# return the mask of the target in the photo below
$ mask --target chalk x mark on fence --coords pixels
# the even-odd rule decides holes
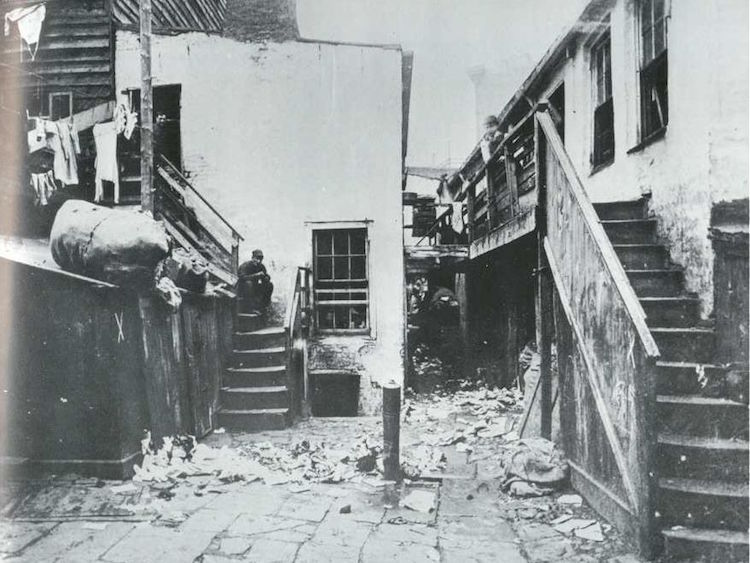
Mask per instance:
[[[119,313],[121,314],[114,313],[115,320],[117,325],[118,333],[117,340],[118,338],[118,344],[124,341],[125,339],[123,331],[123,322],[124,312]]]

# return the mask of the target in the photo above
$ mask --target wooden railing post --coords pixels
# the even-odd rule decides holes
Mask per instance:
[[[239,247],[240,241],[238,235],[234,232],[232,241],[231,254],[232,272],[235,276],[238,275],[239,261]]]
[[[475,229],[475,207],[476,189],[475,185],[472,185],[467,194],[467,225],[468,241],[470,245],[474,241]]]
[[[504,148],[505,165],[506,179],[510,197],[511,216],[514,217],[518,212],[518,183],[517,178],[516,165],[509,152],[506,144]]]

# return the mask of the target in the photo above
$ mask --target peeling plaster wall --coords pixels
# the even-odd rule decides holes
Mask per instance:
[[[673,260],[685,268],[688,290],[697,292],[702,300],[704,317],[711,312],[713,304],[713,255],[708,235],[710,212],[714,203],[748,196],[748,3],[744,0],[709,2],[702,0],[672,0],[668,26],[669,70],[669,122],[665,137],[629,154],[639,142],[640,113],[638,71],[638,38],[634,14],[636,5],[634,0],[617,0],[611,12],[612,71],[615,115],[615,161],[592,175],[590,162],[593,132],[593,112],[589,51],[586,41],[579,41],[572,57],[566,60],[562,72],[565,83],[566,105],[566,147],[592,200],[596,202],[639,198],[643,194],[651,194],[651,210],[659,220],[659,234],[668,246]],[[551,76],[544,81],[549,87],[556,78]]]
[[[153,85],[182,83],[182,134],[183,164],[193,183],[246,238],[241,247],[241,260],[249,259],[252,248],[262,248],[279,297],[289,296],[297,265],[311,264],[312,236],[308,221],[368,220],[371,323],[372,335],[322,338],[311,349],[312,359],[336,357],[325,349],[353,351],[349,361],[362,376],[361,410],[372,413],[379,402],[376,384],[393,378],[402,384],[404,323],[401,181],[402,87],[400,49],[300,42],[254,44],[198,33],[169,36],[154,36],[152,45]],[[117,91],[140,86],[140,65],[137,34],[118,30],[116,50]]]

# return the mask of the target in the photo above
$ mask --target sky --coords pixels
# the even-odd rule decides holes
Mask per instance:
[[[482,65],[489,71],[503,73],[494,114],[498,113],[557,36],[571,25],[585,5],[585,0],[297,0],[298,24],[302,38],[372,43],[398,44],[414,53],[409,141],[407,166],[432,166],[459,165],[477,142],[474,88],[469,76],[469,69]]]

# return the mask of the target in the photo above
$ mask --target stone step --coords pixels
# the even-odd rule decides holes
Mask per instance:
[[[611,220],[601,221],[602,226],[613,244],[644,243],[649,243],[653,244],[657,243],[656,235],[657,219],[626,219],[624,220]]]
[[[661,527],[677,525],[727,530],[748,531],[748,483],[731,483],[723,481],[675,478],[660,478],[657,504],[660,515],[660,523]]]
[[[668,266],[668,254],[664,246],[656,244],[613,244],[614,249],[622,263],[625,270],[663,269]]]
[[[677,297],[641,297],[639,300],[647,316],[647,323],[649,326],[688,327],[694,326],[700,319],[699,311],[700,305],[700,301],[698,298],[686,296],[681,296]]]
[[[664,553],[666,561],[699,561],[729,563],[747,563],[749,554],[748,548],[749,544],[747,531],[720,530],[690,527],[677,527],[673,529],[666,529],[661,532],[664,539]]]
[[[645,219],[647,216],[647,208],[646,199],[638,198],[640,199],[614,202],[595,203],[594,207],[599,217],[602,221],[637,219]]]
[[[236,315],[237,323],[236,330],[239,332],[250,332],[262,329],[264,325],[264,319],[261,314],[249,313],[239,313]]]
[[[682,271],[677,269],[647,269],[645,270],[626,270],[626,273],[636,294],[641,297],[678,296],[684,291],[684,275]]]
[[[277,347],[286,345],[286,332],[284,327],[267,327],[262,329],[248,332],[235,332],[233,340],[235,348],[239,350],[247,350],[261,348]]]
[[[269,387],[282,385],[286,385],[286,367],[282,365],[277,366],[252,368],[228,368],[225,373],[224,384],[230,388],[253,387]]]
[[[657,395],[657,416],[660,432],[698,437],[748,440],[748,405],[725,399],[711,398],[694,395]]]
[[[286,386],[274,386],[272,387],[237,387],[233,388],[225,387],[221,389],[221,403],[223,408],[229,410],[243,410],[266,409],[283,408],[288,407],[289,398]]]
[[[234,367],[240,368],[249,367],[259,367],[282,366],[286,364],[287,355],[286,348],[282,347],[273,347],[250,350],[233,350],[234,362]]]
[[[738,440],[698,437],[680,434],[662,433],[658,436],[657,465],[660,477],[672,477],[696,479],[715,479],[728,482],[748,482],[748,441]]]
[[[250,432],[256,432],[268,430],[279,430],[288,427],[290,422],[290,414],[288,408],[274,408],[270,409],[234,410],[221,409],[217,414],[219,425],[230,430]]]
[[[701,364],[693,362],[679,362],[657,361],[657,393],[665,395],[683,395],[700,394],[702,386],[699,380],[701,373],[708,380],[713,380],[724,375],[725,369],[719,366],[708,364]]]
[[[696,328],[650,327],[651,332],[658,346],[662,360],[673,362],[679,361],[683,362],[712,363],[715,349],[715,337],[713,329]]]

